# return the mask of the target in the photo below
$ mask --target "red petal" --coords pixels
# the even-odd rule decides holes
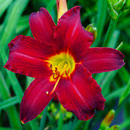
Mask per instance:
[[[78,118],[78,119],[83,120],[87,120],[93,117],[95,112],[95,110],[103,110],[104,108],[104,104],[105,100],[102,95],[101,93],[101,89],[99,85],[96,82],[91,76],[91,75],[87,70],[87,69],[82,67],[81,65],[77,65],[76,68],[76,69],[72,76],[72,80],[62,79],[56,91],[56,93],[58,96],[58,98],[62,105],[69,111],[73,112]]]
[[[124,61],[123,60],[124,56],[120,51],[110,48],[100,47],[96,47],[98,48],[89,48],[87,52],[87,54],[85,58],[83,63],[86,68],[87,66],[87,68],[91,73],[95,73],[106,72],[116,70],[120,68],[124,65]]]
[[[86,53],[87,52],[86,49],[91,45],[93,41],[93,37],[92,33],[85,31],[81,24],[80,17],[80,8],[81,7],[77,6],[68,11],[59,19],[58,24],[55,31],[55,35],[54,35],[57,41],[57,45],[60,52],[60,50],[67,51],[69,48],[70,50],[70,52],[74,55],[75,59],[77,62],[80,61],[81,57],[83,57]]]
[[[53,95],[47,95],[46,92],[51,92],[52,88],[53,90],[54,83],[49,82],[49,80],[47,79],[35,79],[30,85],[25,92],[21,103],[20,110],[20,117],[21,121],[25,123],[33,119],[39,114],[41,114],[39,113],[43,111],[42,110],[46,107],[49,102],[53,97]]]
[[[42,60],[47,56],[51,55],[52,51],[49,46],[39,41],[35,40],[30,37],[23,36],[19,35],[21,36],[18,36],[13,40],[10,42],[9,47],[10,50],[9,59],[5,66],[7,69],[12,71],[16,73],[22,74],[33,77],[38,78],[44,77],[49,75],[50,73],[50,71],[46,63]]]
[[[37,39],[39,39],[45,42],[51,42],[53,38],[53,34],[55,25],[51,17],[48,12],[45,8],[40,8],[40,11],[36,12],[37,13],[32,13],[29,19],[30,26],[33,36]]]

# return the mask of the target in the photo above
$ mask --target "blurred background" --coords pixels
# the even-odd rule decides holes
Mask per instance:
[[[67,112],[56,100],[52,100],[46,108],[38,117],[31,121],[26,124],[21,124],[19,117],[19,110],[20,104],[23,94],[25,90],[29,85],[33,79],[22,75],[15,74],[3,68],[3,66],[6,62],[8,58],[8,43],[14,38],[18,35],[21,34],[28,36],[32,36],[29,26],[29,15],[33,12],[37,12],[41,6],[47,9],[51,15],[55,23],[57,23],[57,19],[56,0],[0,0],[0,130],[52,130],[112,130],[130,130],[130,0],[67,0],[68,8],[69,9],[76,5],[81,6],[81,19],[82,25],[86,28],[90,24],[97,28],[97,36],[92,46],[94,47],[99,46],[103,46],[107,47],[116,48],[125,54],[125,66],[119,70],[105,73],[97,74],[93,75],[93,76],[101,87],[102,89],[102,93],[106,100],[105,107],[104,111],[96,112],[95,116],[91,120],[85,121],[81,121],[76,118],[71,112]]]

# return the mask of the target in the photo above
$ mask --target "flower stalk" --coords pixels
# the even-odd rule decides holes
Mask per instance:
[[[108,11],[111,17],[111,20],[106,34],[103,46],[105,47],[109,47],[110,41],[112,36],[115,29],[120,16],[122,13],[122,9],[124,6],[126,2],[126,0],[120,0],[116,1],[118,0],[111,1],[113,0],[108,0]]]

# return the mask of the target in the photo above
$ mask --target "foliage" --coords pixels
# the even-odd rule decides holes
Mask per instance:
[[[102,87],[102,92],[106,100],[105,110],[99,112],[97,111],[93,119],[88,121],[82,121],[78,120],[75,116],[63,109],[57,102],[53,101],[46,108],[37,118],[30,122],[24,125],[21,124],[19,117],[19,107],[23,93],[28,85],[32,80],[32,78],[28,78],[24,76],[17,75],[4,69],[3,66],[6,62],[8,57],[8,44],[15,36],[20,34],[27,35],[31,35],[29,24],[29,17],[30,13],[39,10],[40,7],[45,7],[49,12],[53,18],[56,24],[57,20],[56,0],[0,0],[0,130],[13,130],[17,129],[34,130],[44,130],[42,129],[60,130],[64,129],[65,130],[95,130],[99,129],[101,122],[110,109],[115,109],[115,117],[113,120],[111,130],[114,124],[120,125],[119,130],[129,130],[130,128],[129,122],[130,122],[130,83],[130,21],[130,17],[128,17],[130,14],[129,0],[124,1],[122,0],[115,0],[113,3],[112,0],[72,0],[68,0],[68,8],[71,8],[76,5],[81,5],[81,20],[84,27],[86,28],[88,24],[92,24],[93,26],[97,28],[97,36],[93,46],[105,46],[113,48],[117,48],[121,42],[121,47],[118,48],[125,54],[125,61],[126,65],[118,71],[115,71],[92,75],[97,80],[98,84]]]

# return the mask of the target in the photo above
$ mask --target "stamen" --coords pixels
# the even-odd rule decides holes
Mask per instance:
[[[55,67],[55,72],[57,72],[57,67]]]
[[[52,90],[50,93],[47,90],[46,93],[47,95],[52,95],[54,92],[62,76],[60,76],[58,75],[58,78]],[[62,74],[66,70],[67,67],[67,64],[65,64],[63,70],[62,70]],[[54,76],[55,73],[53,74],[53,78],[55,78]],[[57,77],[56,78],[57,78]]]
[[[50,64],[50,69],[52,69],[52,64]]]
[[[56,82],[51,92],[48,94],[46,95],[52,95],[54,92],[61,78],[62,77],[59,77]],[[48,92],[48,91],[47,90],[47,92]]]
[[[53,73],[53,79],[57,79],[59,77],[59,73],[57,72],[58,73]]]

